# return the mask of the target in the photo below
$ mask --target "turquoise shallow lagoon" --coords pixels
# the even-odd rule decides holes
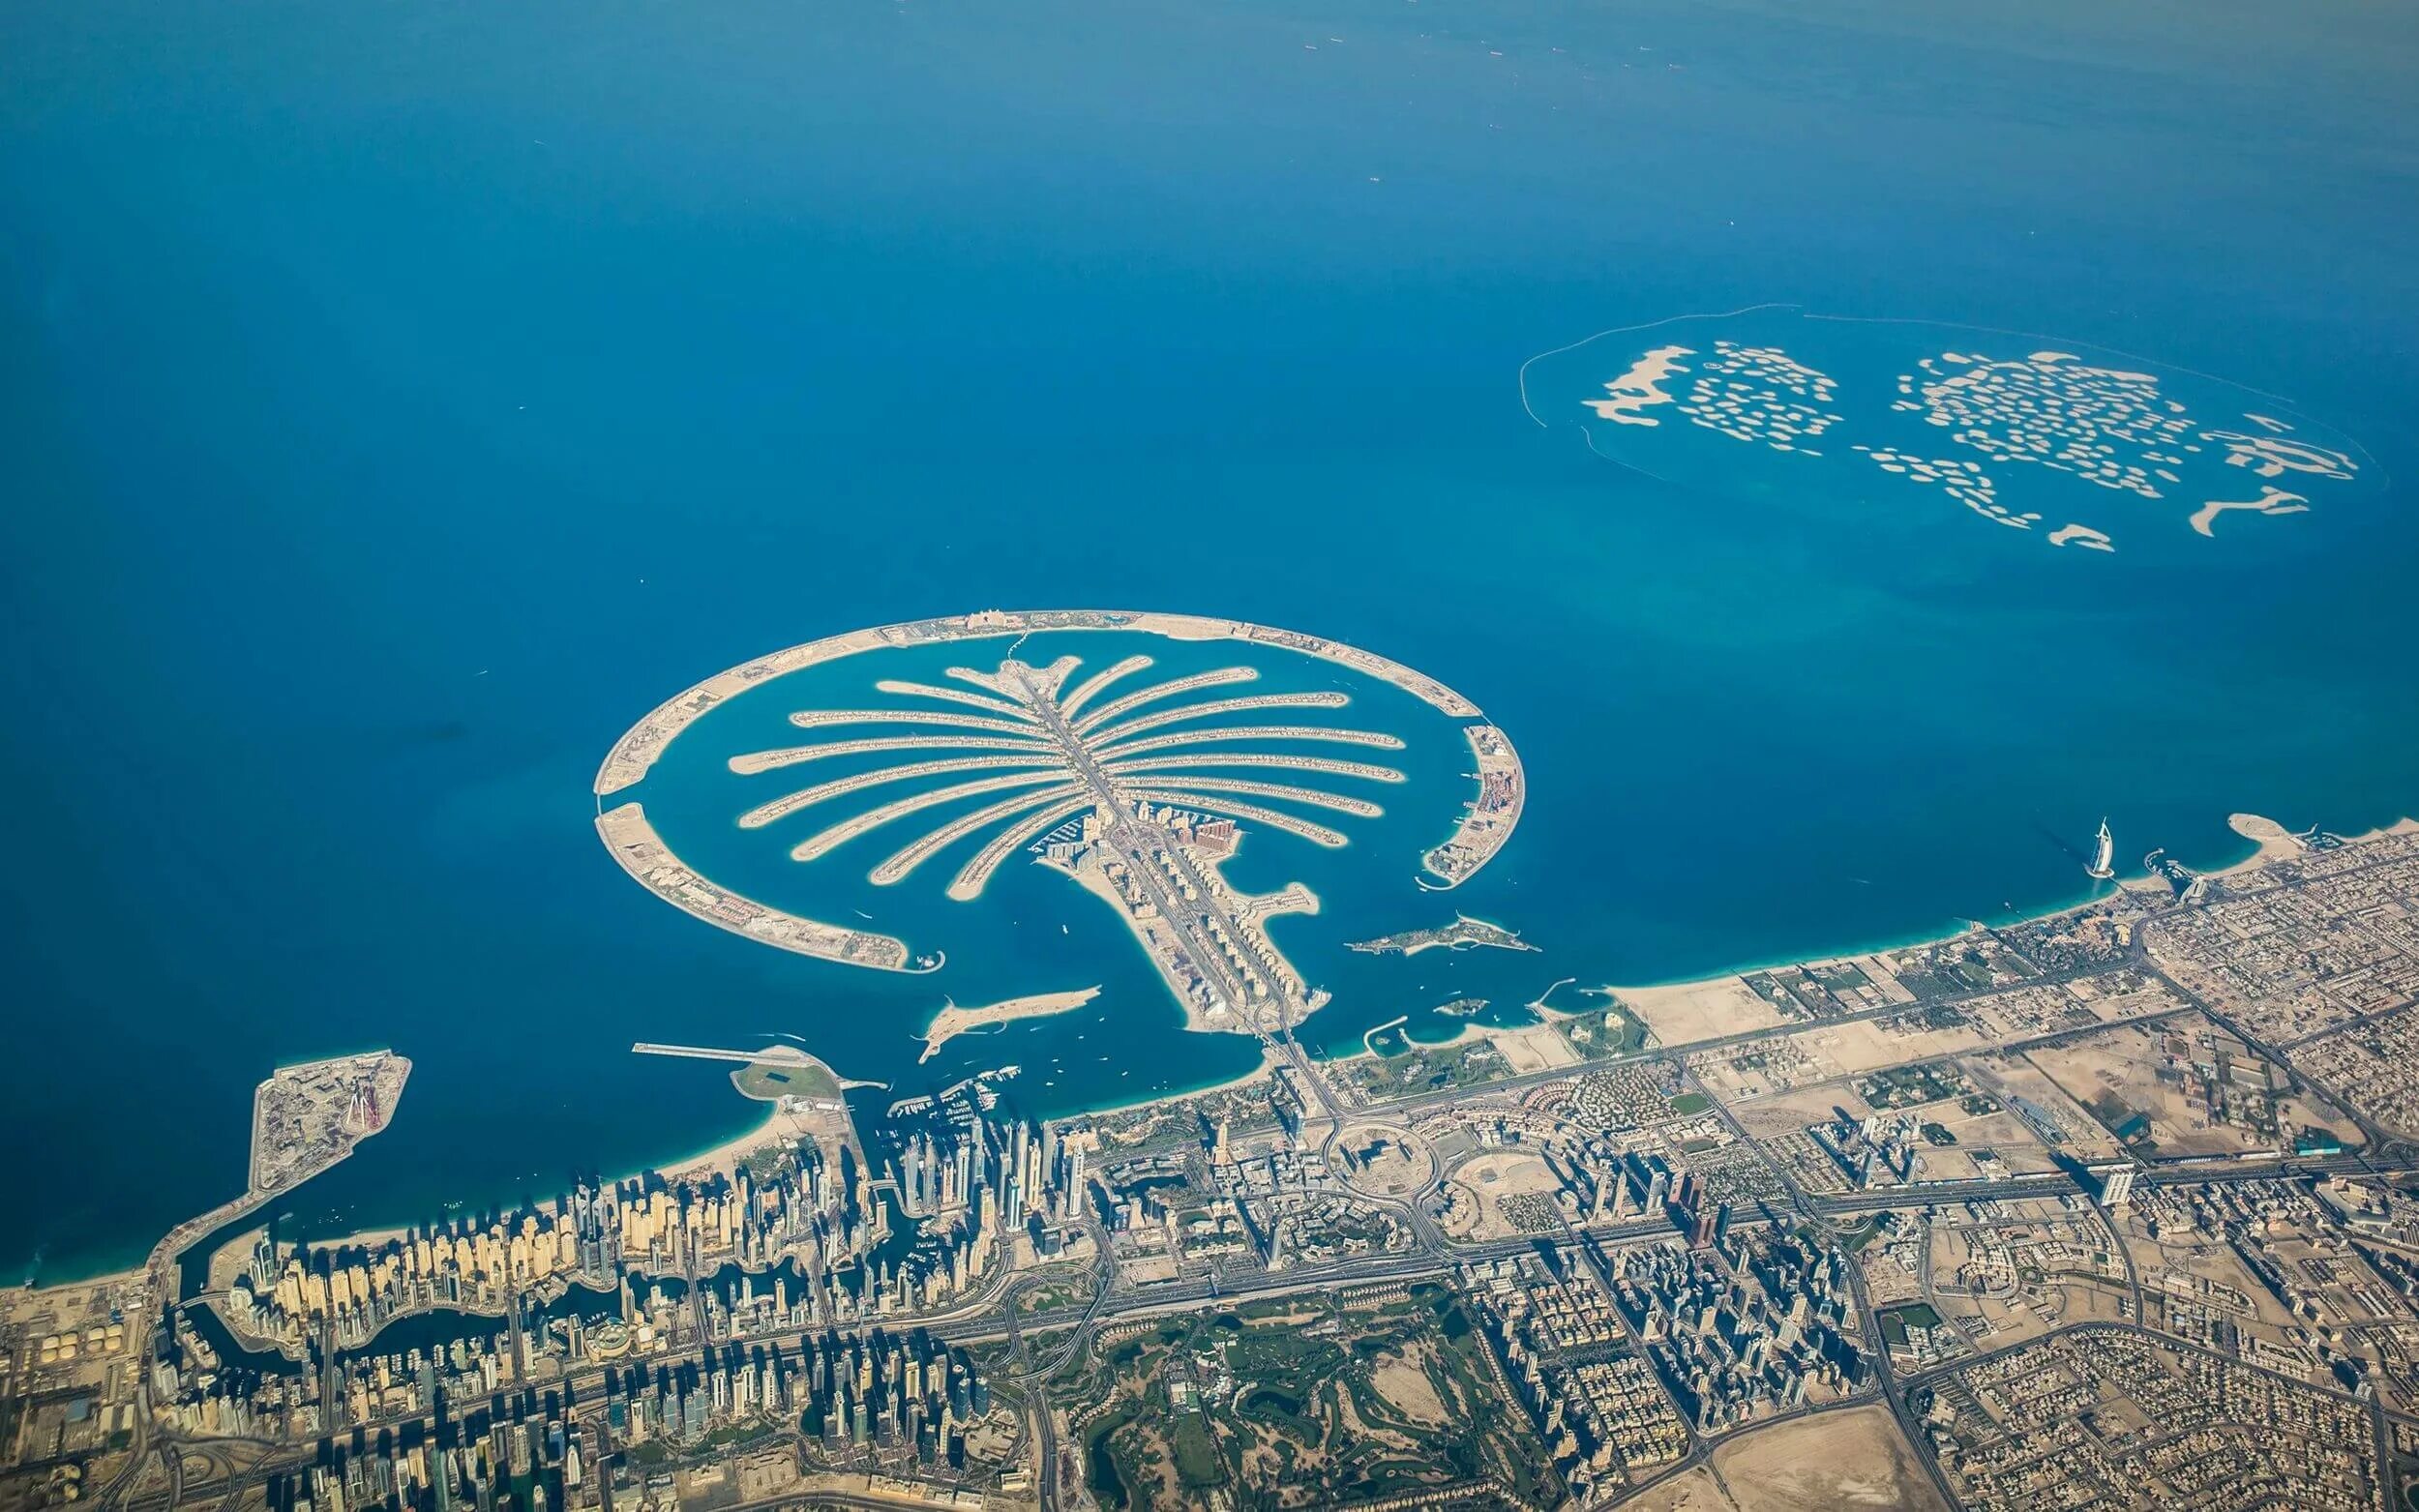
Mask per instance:
[[[769,649],[866,625],[984,607],[1113,605],[1232,615],[1333,636],[1443,678],[1519,742],[1532,808],[1515,843],[1471,885],[1410,916],[1320,868],[1378,864],[1376,837],[1333,857],[1253,840],[1237,875],[1262,886],[1299,875],[1337,901],[1277,927],[1338,1001],[1313,1023],[1348,1046],[1361,1028],[1466,994],[1523,1001],[1548,981],[1643,982],[1836,952],[2082,896],[2075,851],[2105,814],[2137,857],[2154,844],[2196,864],[2247,849],[2224,825],[2237,809],[2348,830],[2418,808],[2419,42],[2405,14],[2353,0],[2112,6],[2054,0],[2016,13],[1855,0],[1644,0],[1576,10],[1493,1],[678,7],[39,0],[14,8],[0,44],[0,771],[13,800],[0,919],[10,1054],[0,1059],[0,1274],[64,1276],[126,1261],[242,1183],[249,1090],[278,1061],[391,1044],[417,1068],[393,1129],[296,1200],[318,1226],[402,1222],[676,1157],[737,1132],[749,1117],[718,1068],[629,1055],[633,1040],[741,1043],[791,1032],[851,1073],[914,1051],[915,979],[880,979],[751,945],[645,895],[603,852],[588,784],[603,752],[673,691]],[[1607,461],[1576,424],[1538,427],[1523,404],[1527,359],[1615,327],[1778,301],[1827,314],[2029,331],[2289,400],[2290,412],[2360,448],[2361,489],[2279,518],[2233,514],[2170,549],[2045,546],[1902,478],[1819,468],[1801,479],[1719,450],[1680,464]],[[1083,1013],[958,1042],[927,1070],[1058,1062],[1073,1107],[1112,1084],[1183,1086],[1248,1063],[1241,1042],[1184,1035],[1129,943],[1060,877],[1011,869],[950,968],[1030,992],[1105,981]],[[1348,957],[1334,944],[1454,906],[1523,931],[1544,953]]]

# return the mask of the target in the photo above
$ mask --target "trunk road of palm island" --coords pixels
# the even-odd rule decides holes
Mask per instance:
[[[1163,826],[1144,823],[1090,743],[1075,729],[1035,669],[1011,663],[1006,670],[1093,798],[1103,840],[1115,855],[1128,888],[1124,914],[1180,998],[1192,1002],[1207,993],[1212,1021],[1251,1009],[1251,1024],[1266,1038],[1271,1019],[1280,1026],[1292,1013],[1315,1009],[1318,1001],[1269,939],[1261,921],[1270,911],[1234,894],[1214,867]],[[1238,941],[1245,941],[1265,972],[1236,958]],[[1153,913],[1173,931],[1172,936],[1150,928]],[[1302,894],[1278,895],[1294,906]],[[1270,1000],[1267,1009],[1252,1008],[1262,997]]]

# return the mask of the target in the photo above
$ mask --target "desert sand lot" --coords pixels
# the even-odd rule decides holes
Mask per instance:
[[[1542,1158],[1533,1153],[1494,1149],[1483,1151],[1450,1170],[1448,1179],[1450,1186],[1459,1190],[1460,1200],[1445,1221],[1446,1232],[1457,1239],[1508,1237],[1524,1230],[1501,1209],[1504,1199],[1518,1196],[1551,1199],[1561,1188],[1561,1181]]]
[[[1947,1512],[1947,1507],[1885,1408],[1876,1406],[1800,1419],[1727,1444],[1716,1452],[1712,1467],[1739,1512],[1847,1512],[1853,1510]]]
[[[2072,1097],[2088,1107],[2101,1098],[2112,1098],[2148,1117],[2161,1153],[2169,1156],[2224,1155],[2276,1147],[2277,1140],[2242,1125],[2215,1122],[2188,1097],[2178,1069],[2207,1056],[2207,1042],[2213,1037],[2227,1046],[2233,1065],[2263,1069],[2269,1064],[2196,1013],[2172,1017],[2155,1025],[2117,1026],[2057,1046],[2035,1047],[2026,1056]],[[2318,1099],[2281,1094],[2276,1097],[2277,1112],[2294,1127],[2324,1127],[2349,1146],[2362,1142],[2359,1129],[2338,1109]]]
[[[1645,1023],[1664,1047],[1682,1046],[1705,1039],[1779,1026],[1790,1022],[1735,975],[1707,981],[1648,988],[1606,988],[1624,1007]]]
[[[1624,1504],[1626,1512],[1949,1512],[1885,1408],[1871,1406],[1836,1412],[1823,1412],[1739,1438],[1716,1451],[1711,1466],[1690,1470]]]
[[[1798,1089],[1748,1103],[1735,1112],[1743,1127],[1751,1138],[1771,1138],[1800,1133],[1808,1125],[1824,1122],[1842,1112],[1852,1119],[1861,1120],[1872,1112],[1870,1106],[1844,1081]]]
[[[1736,1503],[1723,1494],[1708,1468],[1698,1467],[1661,1483],[1650,1491],[1622,1504],[1624,1512],[1737,1512]]]
[[[1973,1052],[1986,1046],[1986,1036],[1971,1025],[1942,1030],[1899,1027],[1872,1020],[1824,1024],[1695,1052],[1687,1062],[1711,1091],[1727,1105],[1824,1084],[1892,1067]]]
[[[1969,1056],[1962,1064],[1984,1090],[2006,1103],[2020,1096],[2066,1136],[2059,1148],[2080,1160],[2106,1160],[2121,1154],[2119,1142],[2045,1074],[2020,1054],[2005,1054]]]
[[[1489,1031],[1486,1037],[1504,1056],[1511,1074],[1520,1075],[1579,1064],[1582,1057],[1554,1023],[1549,1022],[1518,1028]]]
[[[1987,1043],[1985,1034],[1971,1027],[1938,1030],[1905,1030],[1893,1028],[1875,1020],[1825,1025],[1804,1031],[1801,1037],[1815,1052],[1847,1074],[1858,1074],[1977,1049]]]

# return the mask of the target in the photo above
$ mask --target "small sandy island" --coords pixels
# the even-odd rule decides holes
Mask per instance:
[[[1427,949],[1444,948],[1457,951],[1478,947],[1490,947],[1536,953],[1540,947],[1522,942],[1517,932],[1465,915],[1457,915],[1453,923],[1440,928],[1415,930],[1369,940],[1349,943],[1346,948],[1359,953],[1415,955]]]
[[[2214,537],[2214,523],[2222,514],[2236,511],[2247,511],[2265,516],[2277,516],[2308,512],[2309,502],[2305,496],[2288,492],[2270,486],[2262,486],[2260,498],[2253,500],[2208,500],[2190,518],[2191,528],[2205,537]]]
[[[1693,349],[1674,344],[1645,352],[1622,376],[1604,385],[1610,398],[1581,401],[1602,419],[1625,425],[1657,427],[1658,419],[1639,412],[1649,407],[1673,403],[1673,396],[1661,386],[1673,374],[1689,371],[1676,359],[1693,354]]]
[[[924,1033],[925,1050],[919,1057],[919,1064],[932,1058],[946,1041],[968,1030],[1028,1018],[1054,1015],[1085,1006],[1097,996],[1101,989],[1096,986],[1083,990],[1023,996],[986,1006],[966,1008],[947,1001]]]

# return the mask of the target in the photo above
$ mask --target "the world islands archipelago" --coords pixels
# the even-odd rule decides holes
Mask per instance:
[[[1772,306],[1609,331],[1534,358],[1520,371],[1522,400],[1539,426],[1578,425],[1598,455],[1691,489],[1839,513],[1843,530],[1904,530],[1897,518],[1934,499],[2055,546],[2098,552],[2142,548],[2172,555],[2254,522],[2352,505],[2380,495],[2385,481],[2356,442],[2291,411],[2281,399],[2209,376],[2050,338],[1913,321],[1835,318]]]
[[[1415,672],[1335,644],[1214,619],[986,614],[868,632],[755,662],[674,699],[616,747],[597,784],[606,836],[643,880],[728,930],[843,963],[914,970],[908,943],[750,904],[663,853],[625,796],[653,764],[747,765],[748,807],[703,804],[690,833],[779,847],[765,875],[831,867],[834,828],[863,822],[850,881],[880,889],[933,875],[976,916],[1010,854],[1034,886],[1087,885],[1143,939],[1189,1014],[1275,1042],[1257,1076],[1124,1109],[1036,1120],[986,1075],[916,1096],[852,1082],[801,1044],[637,1049],[719,1061],[767,1121],[711,1152],[490,1210],[458,1207],[369,1233],[295,1231],[317,1175],[411,1123],[410,1062],[379,1051],[276,1071],[254,1096],[254,1157],[224,1205],[176,1227],[134,1271],[0,1294],[0,1512],[89,1501],[133,1512],[771,1512],[812,1508],[1635,1508],[1657,1512],[2076,1507],[2394,1512],[2419,1489],[2419,824],[2348,838],[2236,815],[2254,857],[2202,875],[2160,852],[2076,908],[1899,948],[1648,989],[1554,983],[1521,1023],[1468,1023],[1452,1042],[1321,1059],[1282,1050],[1310,996],[1255,925],[1290,896],[1241,897],[1219,880],[1244,830],[1313,849],[1385,822],[1362,812],[1419,754],[1400,711],[1426,709],[1467,748],[1476,792],[1402,860],[1445,890],[1499,852],[1522,797],[1510,746],[1470,703]],[[1551,961],[1508,927],[1462,915],[1357,943],[1358,959]],[[1175,646],[1155,671],[1128,645],[1093,666],[1022,655],[1060,630],[1117,628]],[[822,759],[903,773],[825,803],[782,774]],[[1238,676],[1243,645],[1264,638],[1342,677]],[[781,706],[667,754],[751,688]],[[925,653],[939,680],[886,677],[883,652]],[[862,688],[864,703],[788,699],[789,688]],[[1016,1010],[945,1009],[937,1037]],[[785,744],[722,743],[758,727],[807,733]],[[818,657],[849,675],[778,684]]]

